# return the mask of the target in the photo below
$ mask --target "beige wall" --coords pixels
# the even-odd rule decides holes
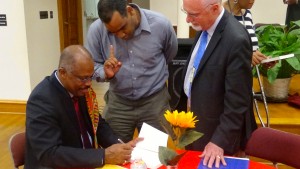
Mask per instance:
[[[177,25],[177,0],[150,0],[150,8],[151,10],[159,12],[163,14],[170,20],[173,25]]]
[[[0,99],[15,100],[25,100],[30,92],[30,81],[28,59],[27,41],[26,34],[25,21],[23,0],[0,0],[0,14],[6,14],[7,20],[7,26],[0,26],[0,75],[1,79],[0,88]]]
[[[282,0],[256,0],[254,5],[251,10],[253,17],[254,24],[255,23],[274,23],[285,24],[286,8],[287,8],[285,4],[284,5]]]
[[[253,16],[254,23],[277,23],[284,24],[285,20],[286,7],[287,6],[282,3],[282,0],[256,0],[254,5],[252,9],[251,9]],[[150,8],[155,11],[157,11],[167,16],[171,21],[173,25],[177,25],[177,5],[182,5],[182,1],[172,0],[150,0]]]
[[[0,88],[0,100],[26,100],[34,86],[46,76],[50,74],[57,66],[60,51],[59,44],[59,35],[57,11],[57,4],[55,0],[0,0],[0,14],[7,14],[7,19],[8,27],[1,26],[0,29],[0,75],[1,79]],[[54,11],[54,19],[39,19],[39,11]]]
[[[1,79],[0,88],[0,100],[26,100],[34,86],[47,75],[51,74],[53,70],[57,67],[58,60],[60,52],[59,43],[59,34],[57,8],[57,0],[0,0],[0,13],[7,15],[8,26],[4,27],[0,26],[0,75]],[[285,17],[286,6],[282,4],[282,0],[257,0],[254,5],[252,11],[255,23],[284,23]],[[177,25],[177,8],[178,4],[181,5],[180,1],[172,0],[150,0],[150,9],[164,14],[171,20],[172,24]],[[42,10],[54,12],[54,19],[39,20],[39,11],[43,11]],[[84,27],[84,38],[87,27]],[[88,23],[84,21],[84,26]]]
[[[29,61],[30,80],[31,88],[32,89],[46,76],[52,74],[53,70],[57,68],[60,54],[59,28],[58,19],[58,13],[56,0],[24,0],[27,2],[24,4],[25,8],[25,21],[26,25],[27,41]],[[53,11],[53,19],[39,19],[39,11]]]

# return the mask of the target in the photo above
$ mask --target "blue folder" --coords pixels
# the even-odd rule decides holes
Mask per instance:
[[[248,169],[249,167],[249,160],[248,158],[244,158],[228,157],[224,157],[227,164],[227,166],[225,166],[220,163],[220,167],[218,169]],[[199,164],[197,169],[211,169],[209,168],[208,167],[203,165],[203,160],[201,160]],[[217,169],[214,165],[213,165],[212,169]]]

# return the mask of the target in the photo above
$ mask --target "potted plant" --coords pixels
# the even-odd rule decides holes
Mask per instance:
[[[291,22],[290,27],[286,26],[276,25],[268,25],[262,26],[256,29],[256,34],[258,38],[259,48],[260,51],[267,56],[274,57],[280,56],[288,54],[293,54],[296,56],[288,59],[279,60],[275,66],[269,69],[263,66],[264,65],[259,65],[259,70],[263,77],[263,83],[266,90],[265,92],[268,99],[272,99],[276,101],[285,101],[287,98],[290,79],[293,75],[300,71],[300,20],[298,21]],[[279,93],[278,98],[276,93],[270,93],[273,92],[280,91],[283,90],[282,94]],[[277,86],[280,84],[286,84],[286,89],[283,89],[283,87]],[[253,70],[254,75],[257,75],[255,68]],[[268,89],[268,87],[273,87],[273,89]]]

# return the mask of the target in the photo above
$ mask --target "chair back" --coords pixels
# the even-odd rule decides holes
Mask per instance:
[[[9,148],[11,153],[14,166],[15,169],[16,169],[20,168],[18,167],[24,165],[25,159],[25,132],[19,132],[21,133],[17,133],[11,136],[9,140]]]
[[[251,137],[248,142],[245,150],[246,154],[252,156],[260,158],[271,161],[274,163],[279,162],[296,168],[300,168],[300,135],[298,135],[278,130],[266,127],[260,127],[253,132]]]

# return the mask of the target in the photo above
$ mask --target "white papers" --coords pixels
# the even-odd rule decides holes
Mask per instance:
[[[273,62],[274,61],[285,59],[290,58],[296,56],[293,54],[287,54],[289,55],[284,55],[272,58],[269,58],[261,61],[261,63]]]
[[[142,159],[146,164],[148,168],[155,169],[160,167],[161,165],[158,155],[158,148],[159,146],[163,146],[167,147],[167,145],[168,135],[165,133],[145,123],[143,123],[141,130],[138,137],[140,137],[144,138],[144,140],[140,142],[138,142],[132,153],[132,160],[139,158],[143,158]]]

